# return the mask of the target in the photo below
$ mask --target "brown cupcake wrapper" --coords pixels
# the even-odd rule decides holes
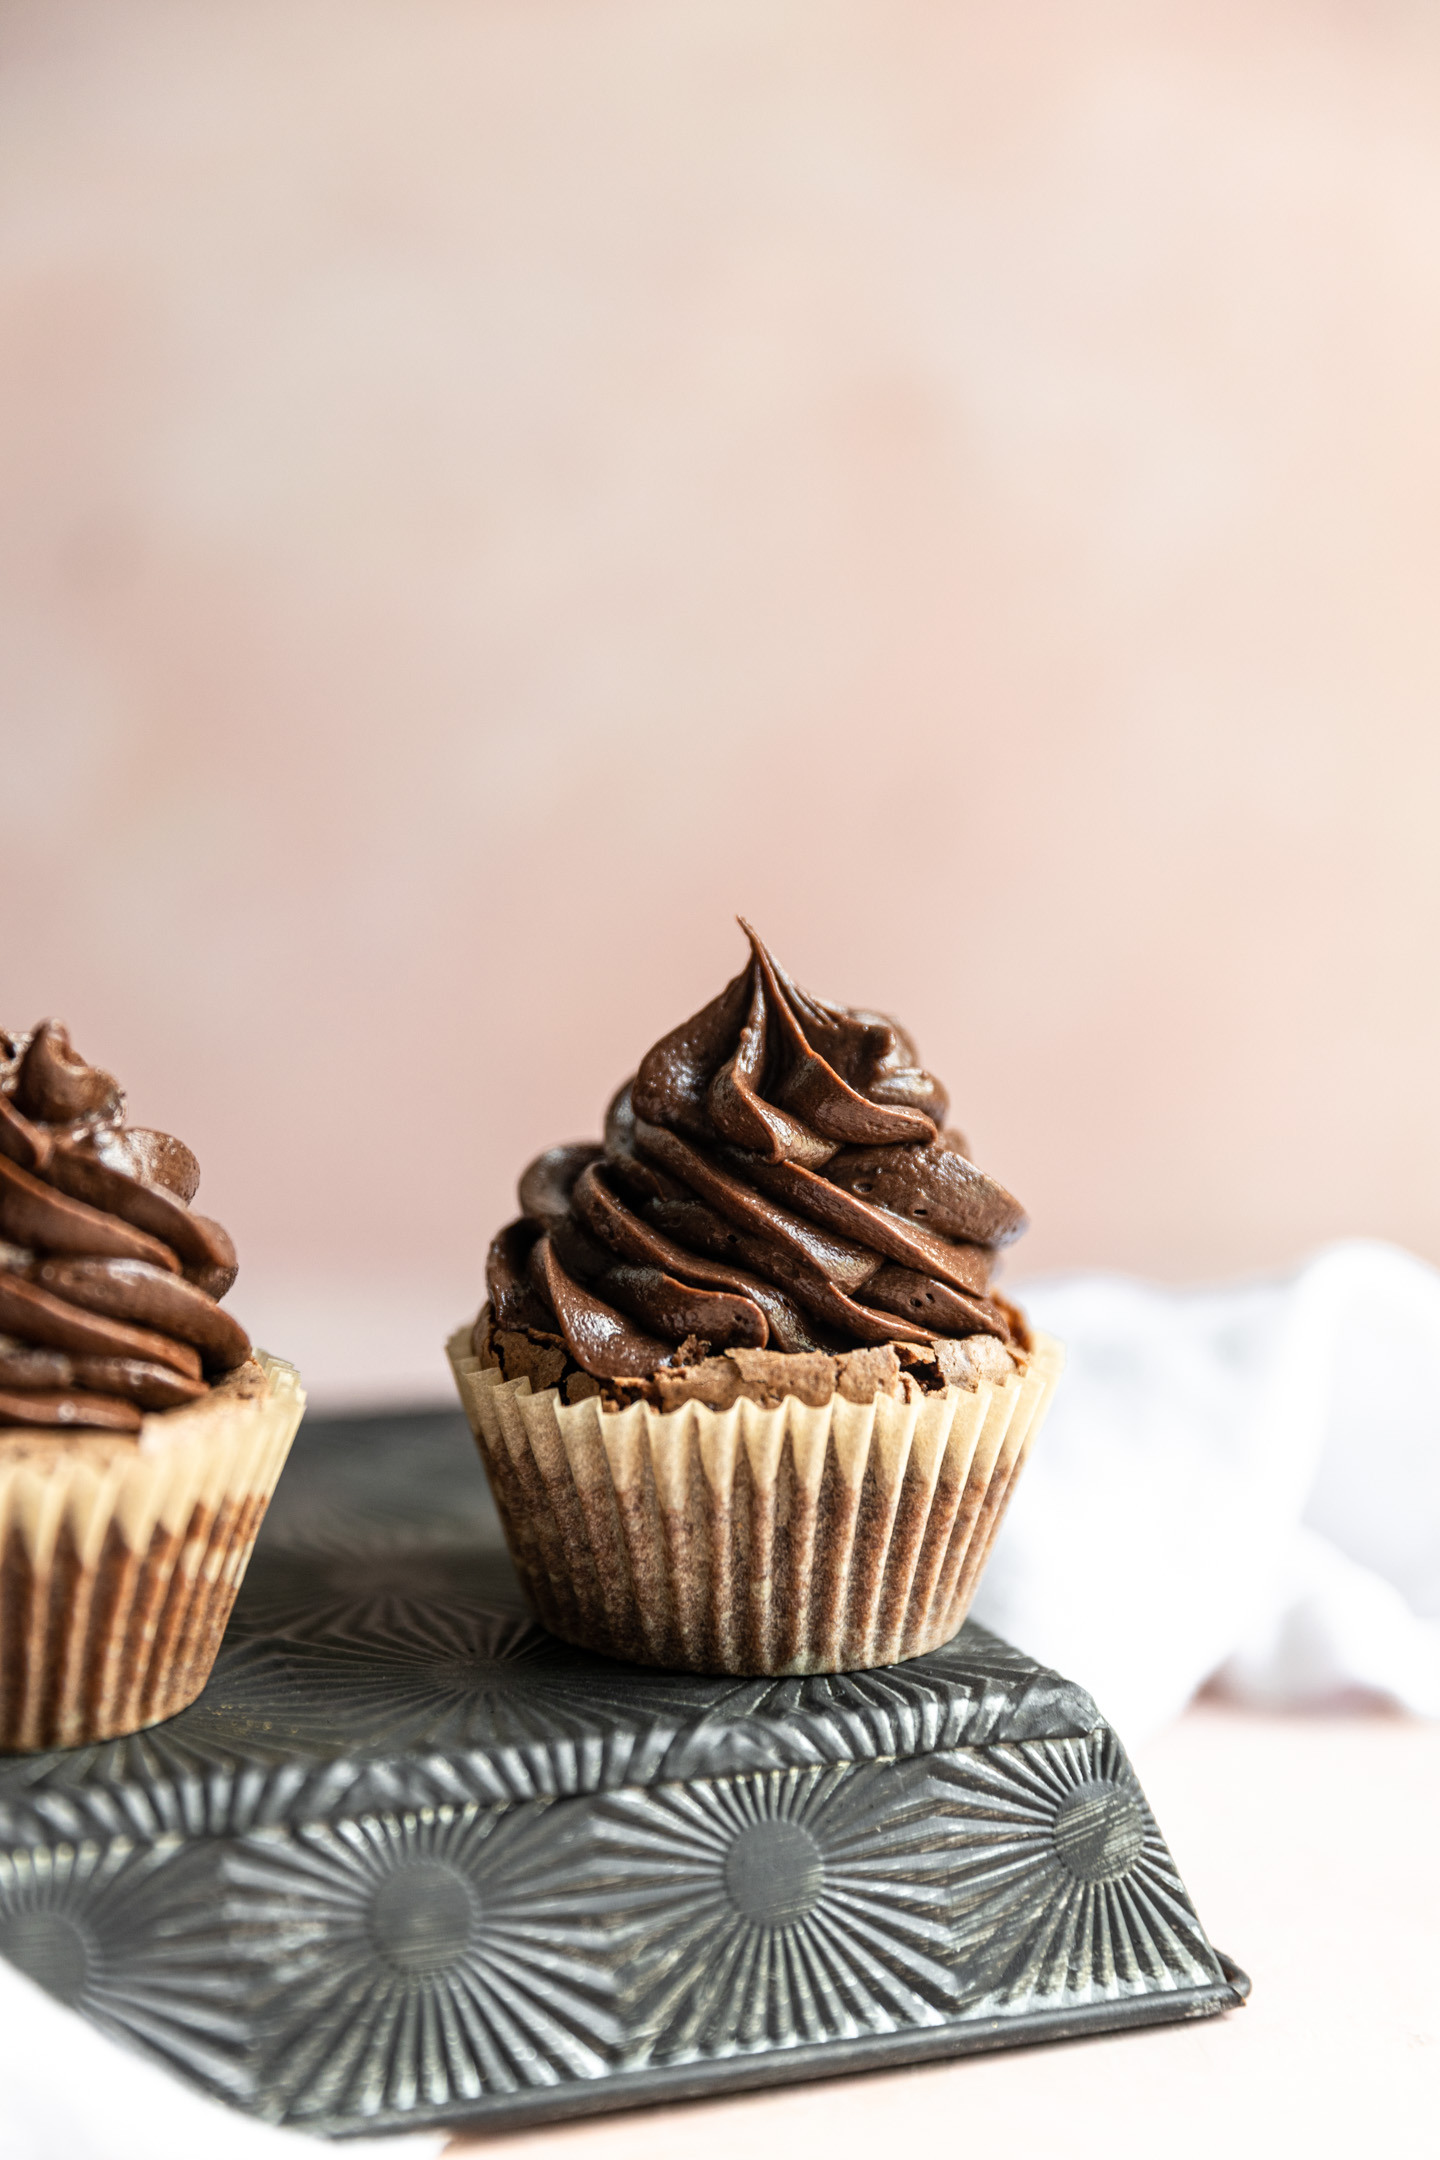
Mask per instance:
[[[899,1402],[885,1395],[861,1406],[838,1397],[818,1408],[789,1397],[775,1410],[744,1400],[723,1412],[693,1402],[665,1414],[644,1403],[605,1412],[594,1397],[572,1405],[480,1363],[465,1327],[447,1345],[458,1388],[484,1461],[517,1571],[541,1622],[562,1638],[617,1658],[664,1668],[744,1675],[832,1672],[885,1665],[918,1656],[950,1639],[965,1617],[1019,1471],[1038,1431],[1064,1362],[1060,1344],[1040,1334],[1024,1368],[1006,1380]]]
[[[19,1428],[0,1431],[0,1751],[36,1751],[116,1738],[168,1718],[192,1702],[206,1683],[263,1516],[304,1411],[305,1395],[293,1366],[259,1353],[193,1405],[145,1418],[138,1437]]]

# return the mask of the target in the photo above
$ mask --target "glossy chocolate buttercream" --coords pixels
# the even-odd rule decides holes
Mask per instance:
[[[206,1394],[212,1379],[241,1364],[251,1349],[246,1332],[219,1304],[236,1277],[235,1252],[223,1228],[189,1208],[200,1178],[191,1150],[169,1135],[123,1124],[124,1097],[114,1078],[76,1054],[63,1025],[47,1020],[26,1035],[0,1034],[0,1425],[137,1431],[144,1412],[177,1407]]]
[[[927,1349],[982,1334],[1023,1349],[1024,1320],[990,1289],[996,1252],[1026,1227],[1020,1204],[970,1162],[961,1135],[943,1128],[949,1101],[903,1029],[882,1015],[823,1004],[789,979],[747,925],[750,963],[710,1004],[655,1045],[609,1107],[603,1145],[554,1147],[530,1165],[519,1184],[521,1215],[497,1236],[488,1255],[489,1329],[554,1353],[554,1378],[572,1363],[605,1384],[637,1381],[725,1350],[836,1354],[884,1344]]]

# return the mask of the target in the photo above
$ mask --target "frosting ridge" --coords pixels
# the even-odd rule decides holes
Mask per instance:
[[[0,1424],[138,1431],[145,1411],[177,1407],[207,1393],[211,1379],[243,1363],[251,1351],[247,1334],[219,1304],[236,1277],[235,1249],[222,1226],[189,1208],[200,1177],[192,1151],[170,1135],[123,1124],[124,1095],[114,1078],[76,1053],[64,1025],[48,1019],[27,1034],[0,1033]]]
[[[889,1343],[932,1354],[936,1345],[983,1333],[1025,1348],[1024,1319],[990,1288],[996,1252],[1026,1227],[1020,1203],[969,1161],[961,1135],[945,1128],[949,1099],[900,1024],[875,1012],[829,1005],[798,987],[745,923],[749,963],[710,1003],[655,1044],[609,1106],[603,1144],[550,1148],[521,1177],[521,1215],[496,1237],[487,1260],[490,1325],[555,1350],[600,1382],[647,1380],[662,1367],[696,1362],[714,1351],[842,1352]]]

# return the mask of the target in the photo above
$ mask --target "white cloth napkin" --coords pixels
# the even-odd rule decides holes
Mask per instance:
[[[1200,1292],[1172,1292],[1113,1277],[1084,1276],[1027,1286],[1020,1294],[1034,1319],[1068,1344],[1069,1361],[1048,1420],[1031,1455],[976,1601],[975,1617],[1088,1687],[1124,1738],[1137,1741],[1174,1716],[1212,1675],[1228,1695],[1265,1709],[1331,1706],[1361,1692],[1426,1717],[1440,1717],[1440,1273],[1384,1244],[1353,1242],[1328,1248],[1289,1279]]]
[[[258,2123],[198,2093],[162,2069],[107,2038],[0,1959],[0,2160],[305,2160],[305,2155],[387,2156],[387,2160],[436,2160],[448,2140],[443,2133],[346,2141],[343,2145]]]
[[[1027,1467],[976,1604],[977,1617],[1088,1687],[1125,1738],[1136,1741],[1177,1713],[1208,1677],[1256,1706],[1305,1708],[1363,1690],[1426,1716],[1440,1716],[1440,1275],[1404,1253],[1376,1244],[1346,1244],[1323,1253],[1291,1279],[1199,1293],[1162,1291],[1118,1278],[1084,1276],[1026,1287],[1027,1309],[1067,1344],[1070,1359],[1051,1416]],[[270,2160],[321,2149],[322,2141],[252,2123],[112,2043],[0,1961],[0,2155],[6,2160]],[[443,2136],[346,2142],[346,2155],[393,2154],[432,2160]]]

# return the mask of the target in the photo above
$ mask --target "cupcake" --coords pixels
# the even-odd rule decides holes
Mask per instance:
[[[564,1639],[633,1662],[716,1674],[805,1674],[887,1665],[938,1647],[958,1630],[1062,1365],[1061,1351],[993,1287],[997,1254],[1026,1227],[1020,1204],[972,1163],[963,1137],[946,1127],[948,1100],[901,1027],[879,1014],[822,1004],[785,975],[747,925],[749,964],[710,1004],[654,1046],[608,1108],[603,1144],[551,1148],[520,1179],[520,1212],[489,1248],[486,1304],[448,1349],[523,1586],[544,1624]]]
[[[26,1036],[0,1032],[0,1750],[36,1750],[108,1739],[160,1721],[191,1703],[207,1679],[263,1514],[303,1412],[304,1396],[293,1368],[252,1349],[244,1328],[220,1305],[236,1276],[235,1250],[222,1226],[190,1208],[200,1174],[192,1152],[171,1135],[123,1124],[123,1095],[113,1078],[77,1055],[63,1026],[48,1020]]]

